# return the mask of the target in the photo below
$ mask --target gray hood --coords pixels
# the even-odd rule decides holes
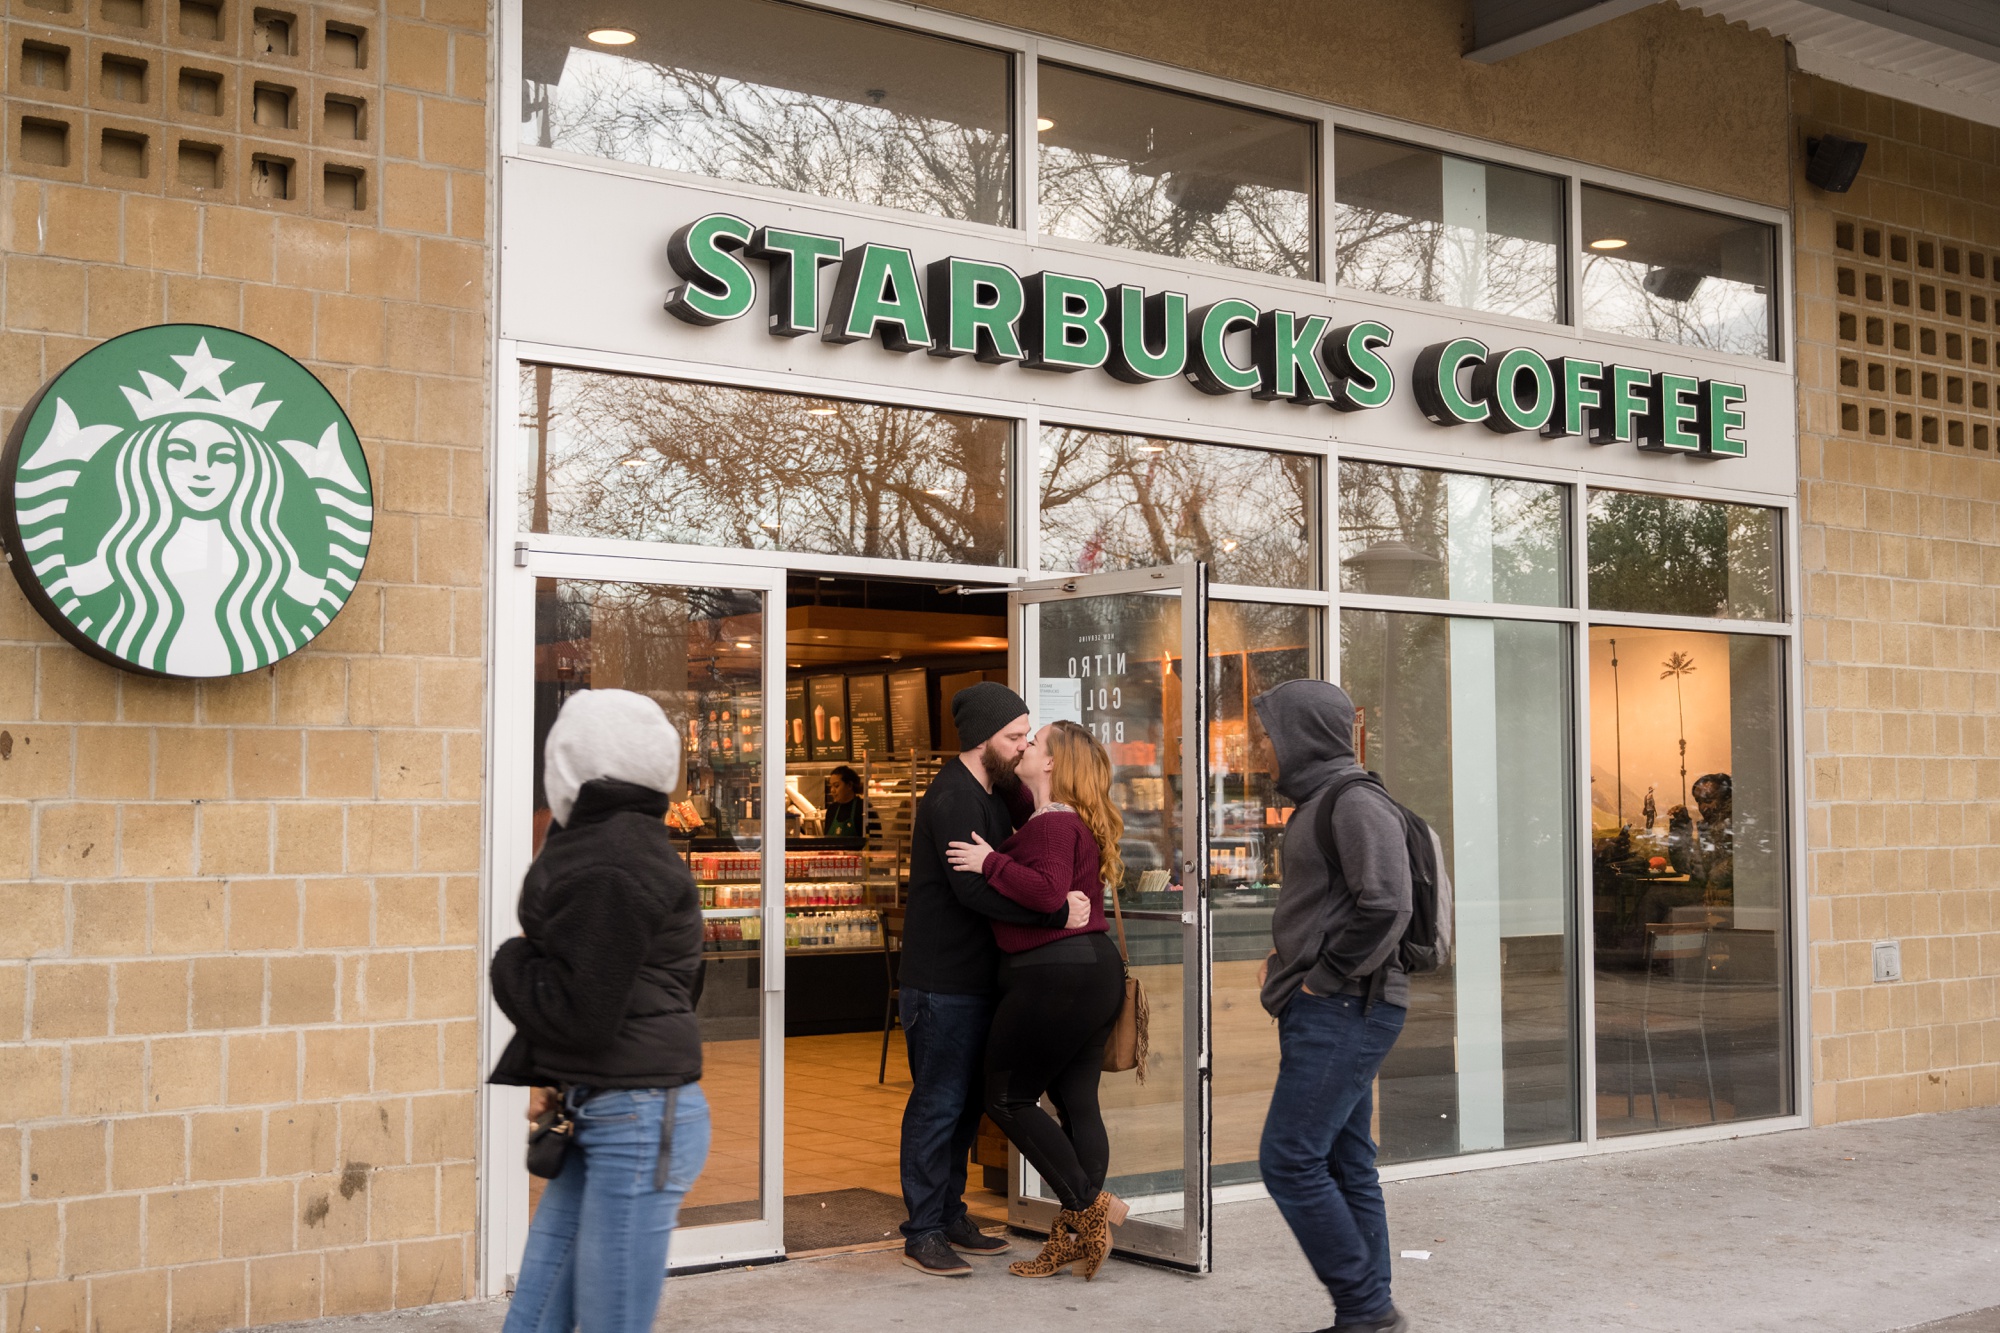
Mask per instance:
[[[586,783],[601,779],[615,779],[669,794],[680,786],[681,740],[658,703],[645,695],[618,689],[592,689],[572,696],[562,707],[546,739],[544,785],[555,822],[567,826],[577,795]]]
[[[1336,773],[1357,764],[1353,746],[1354,704],[1341,687],[1324,681],[1302,679],[1286,682],[1252,700],[1260,720],[1271,741],[1278,764],[1278,791],[1299,806],[1324,788]]]

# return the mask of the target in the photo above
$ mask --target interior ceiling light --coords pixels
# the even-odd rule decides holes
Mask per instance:
[[[1138,452],[1153,453],[1161,453],[1166,451],[1166,446],[1155,444],[1146,444],[1138,447]]]
[[[807,407],[806,412],[811,415],[828,416],[837,414],[837,407],[829,404]]]
[[[1222,550],[1225,552],[1232,552],[1237,549],[1238,543],[1235,539],[1225,540],[1222,544]]]
[[[1610,237],[1589,241],[1589,247],[1595,250],[1604,251],[1616,250],[1626,247],[1629,243],[1626,239]]]
[[[754,647],[753,642],[749,641],[735,641],[735,647],[742,649],[748,649]]]
[[[587,39],[594,43],[610,46],[620,46],[632,44],[637,40],[635,33],[627,29],[611,27],[590,30],[587,34]]]
[[[1055,122],[1051,119],[1044,117],[1038,117],[1036,127],[1038,132],[1045,132],[1055,127]]]
[[[628,458],[621,461],[623,466],[634,468],[643,467],[645,464],[645,460],[640,458]]]
[[[927,494],[936,497],[947,497],[950,493],[947,489],[931,488],[926,491]]]

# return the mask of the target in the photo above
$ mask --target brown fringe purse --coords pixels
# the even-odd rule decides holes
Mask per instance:
[[[1145,1084],[1149,1051],[1149,1009],[1143,985],[1132,973],[1119,893],[1114,889],[1111,894],[1117,929],[1120,955],[1124,966],[1124,1000],[1105,1048],[1102,1066],[1104,1072],[1136,1071],[1138,1083]]]

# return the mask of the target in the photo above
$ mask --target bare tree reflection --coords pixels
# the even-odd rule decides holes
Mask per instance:
[[[1007,519],[1005,477],[1009,424],[991,419],[561,368],[547,369],[548,403],[538,400],[536,367],[523,366],[521,411],[532,453],[520,497],[524,524],[546,513],[544,531],[574,535],[988,565],[1005,564]]]
[[[1317,474],[1315,459],[1304,456],[1054,426],[1043,430],[1041,481],[1042,562],[1045,567],[1090,572],[1204,560],[1216,582],[1285,587],[1314,587],[1307,529]]]
[[[1336,207],[1335,284],[1356,289],[1534,319],[1555,319],[1557,309],[1557,247],[1544,242],[1463,227],[1383,209],[1341,204]]]
[[[558,82],[531,85],[528,101],[540,146],[694,174],[1001,226],[1013,222],[1011,135],[1005,123],[975,126],[908,112],[883,102],[873,105],[582,49],[570,49]]]
[[[1769,297],[1754,285],[1717,276],[1635,263],[1607,253],[1585,252],[1583,270],[1583,323],[1589,329],[1664,342],[1757,356],[1770,355]],[[1689,282],[1695,285],[1686,299],[1676,300],[1658,291],[1685,290]]]
[[[1343,559],[1386,542],[1401,542],[1433,557],[1434,563],[1411,564],[1409,596],[1450,597],[1451,515],[1451,489],[1455,474],[1415,468],[1343,461],[1339,469],[1340,538]],[[1559,486],[1500,478],[1456,476],[1457,484],[1483,487],[1491,532],[1455,534],[1458,545],[1489,542],[1494,594],[1497,601],[1549,605],[1562,601],[1563,493]],[[1343,587],[1368,592],[1357,569],[1343,564]]]
[[[1226,171],[1184,169],[1146,174],[1121,158],[1044,144],[1039,163],[1039,218],[1043,232],[1163,255],[1306,279],[1314,272],[1310,194],[1249,183]]]

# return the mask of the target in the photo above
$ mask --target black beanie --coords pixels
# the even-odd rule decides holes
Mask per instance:
[[[1020,695],[999,683],[982,681],[957,692],[951,702],[953,720],[958,733],[961,752],[976,749],[1017,718],[1027,715],[1030,711]]]

